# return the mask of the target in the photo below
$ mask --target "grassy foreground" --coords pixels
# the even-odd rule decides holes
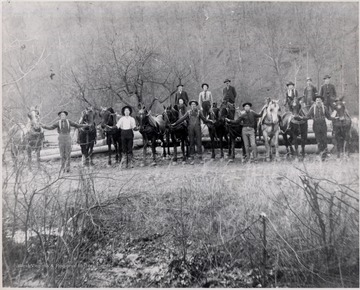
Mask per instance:
[[[288,162],[248,164],[228,164],[224,161],[210,161],[202,165],[174,165],[167,163],[157,168],[150,167],[122,170],[102,165],[87,170],[76,166],[70,175],[56,176],[56,167],[46,163],[40,172],[29,172],[20,169],[3,175],[4,209],[3,237],[4,241],[3,270],[3,282],[5,286],[72,287],[261,287],[359,287],[359,234],[358,155],[353,155],[350,160],[319,162],[310,159],[303,163]],[[19,232],[26,233],[22,240],[14,239]],[[267,241],[264,249],[264,232]]]

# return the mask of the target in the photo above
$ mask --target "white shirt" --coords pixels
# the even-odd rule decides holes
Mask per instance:
[[[133,129],[136,127],[135,119],[133,117],[129,116],[124,116],[120,118],[116,125],[116,126],[122,130],[126,130]]]

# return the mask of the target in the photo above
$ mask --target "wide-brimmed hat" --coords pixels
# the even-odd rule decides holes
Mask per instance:
[[[189,103],[190,107],[193,102],[194,104],[195,102],[196,106],[198,106],[198,102],[195,100],[191,100]]]
[[[313,97],[313,101],[316,101],[317,98],[323,99],[321,100],[324,101],[324,97],[320,95],[316,95]]]
[[[241,105],[244,107],[247,105],[250,105],[248,106],[252,107],[252,103],[248,102],[246,102]]]
[[[124,115],[126,115],[124,113],[125,109],[129,109],[130,113],[131,116],[132,112],[133,111],[131,106],[124,106],[121,111],[123,116]]]
[[[292,86],[296,85],[294,83],[290,81],[291,82],[289,82],[285,85],[287,86],[294,85]]]
[[[183,88],[184,85],[180,83],[180,84],[177,85],[177,87],[182,86]]]
[[[209,89],[209,85],[206,83],[204,83],[201,85],[202,89],[205,84]]]
[[[58,111],[58,115],[59,117],[61,113],[65,113],[66,117],[68,114],[68,112],[64,110],[63,110],[59,112]]]
[[[326,79],[330,79],[332,77],[328,75],[325,75],[323,79],[325,80]]]
[[[312,81],[312,78],[308,77],[307,76],[306,81],[310,81],[308,80]]]
[[[231,80],[229,79],[225,79],[224,83],[231,82]]]

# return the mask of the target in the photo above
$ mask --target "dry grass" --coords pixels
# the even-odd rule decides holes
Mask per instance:
[[[358,197],[358,155],[354,155],[351,160],[338,162],[331,160],[325,162],[309,161],[305,163],[288,162],[249,164],[228,164],[224,161],[210,161],[203,165],[172,165],[166,162],[159,168],[144,167],[127,170],[100,165],[94,168],[84,170],[74,165],[72,173],[58,178],[56,174],[56,165],[45,164],[43,171],[35,173],[27,172],[22,173],[18,190],[23,196],[18,200],[22,201],[31,193],[37,191],[32,205],[28,207],[31,218],[28,225],[35,229],[44,228],[57,228],[71,227],[74,223],[68,223],[70,217],[77,213],[78,224],[76,230],[86,236],[86,242],[90,244],[108,243],[112,239],[130,241],[159,233],[168,250],[168,261],[182,260],[192,265],[196,264],[203,273],[191,274],[200,283],[200,277],[205,278],[208,270],[218,267],[239,267],[243,269],[255,269],[253,276],[260,277],[259,271],[262,266],[262,226],[259,216],[263,211],[267,216],[268,255],[267,268],[269,283],[277,286],[290,285],[343,286],[356,285],[359,276],[351,270],[357,265],[359,235],[358,230],[358,201],[348,196]],[[5,187],[7,206],[4,211],[6,222],[5,227],[11,227],[16,218],[16,229],[24,229],[24,216],[27,211],[18,207],[16,217],[10,213],[14,209],[13,178],[9,177]],[[319,219],[309,199],[302,180],[305,176],[312,182],[320,182],[319,193],[328,198],[319,198],[319,212],[325,223],[326,235],[321,239]],[[203,259],[194,259],[200,253]],[[49,185],[45,190],[38,190]],[[111,247],[116,248],[114,241]]]

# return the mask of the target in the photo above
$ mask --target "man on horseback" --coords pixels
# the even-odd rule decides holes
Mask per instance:
[[[225,82],[226,86],[223,90],[223,102],[225,102],[228,106],[230,113],[231,116],[235,116],[235,100],[237,95],[236,91],[234,87],[230,85],[231,80],[229,79],[225,79],[224,84]]]
[[[319,95],[322,97],[324,104],[329,112],[331,113],[333,111],[334,107],[334,103],[337,95],[336,94],[335,86],[332,84],[330,84],[330,78],[332,78],[328,75],[325,75],[324,78],[324,84],[321,86]]]
[[[294,98],[298,98],[298,93],[296,89],[293,87],[295,86],[293,82],[292,83],[291,81],[286,84],[287,88],[287,90],[285,98],[285,108],[287,105],[287,107],[290,111],[291,104],[294,99]]]
[[[60,120],[49,126],[41,124],[42,128],[49,130],[57,129],[59,136],[58,136],[60,156],[61,158],[61,170],[68,172],[70,172],[70,168],[71,150],[72,140],[70,134],[70,127],[81,128],[87,128],[90,126],[87,124],[78,124],[72,121],[67,119],[68,112],[63,110],[57,113],[60,118]]]
[[[130,116],[132,113],[132,108],[129,106],[124,106],[122,109],[122,115],[123,115],[116,124],[117,128],[121,129],[121,138],[122,150],[125,155],[126,153],[126,167],[130,166],[132,169],[133,165],[133,143],[134,135],[133,130],[136,130],[136,123],[134,118]],[[125,161],[125,156],[123,156],[121,160],[120,166],[120,168]]]
[[[253,103],[247,102],[242,105],[246,111],[242,114],[241,114],[237,120],[231,120],[226,117],[225,121],[233,124],[240,124],[242,121],[242,138],[244,143],[246,155],[245,156],[245,162],[250,161],[250,146],[253,153],[253,161],[257,163],[257,148],[255,140],[255,135],[256,119],[262,116],[251,109]]]
[[[175,105],[179,106],[180,104],[180,100],[182,100],[182,104],[186,107],[188,106],[188,103],[189,101],[187,92],[183,90],[183,83],[182,85],[181,83],[177,85],[178,90],[175,94]]]
[[[316,87],[312,84],[312,80],[309,76],[306,80],[307,85],[304,89],[304,94],[303,92],[302,100],[305,105],[306,110],[307,112],[314,102],[315,96],[317,95],[317,91]]]
[[[208,91],[209,85],[206,83],[204,83],[200,86],[204,89],[203,90],[199,95],[199,101],[200,109],[202,112],[205,118],[208,118],[210,114],[211,113],[212,113],[213,98],[211,93],[212,92]]]
[[[203,114],[203,111],[199,110],[198,107],[199,103],[193,99],[189,104],[191,109],[186,112],[186,114],[177,121],[170,126],[174,127],[186,120],[188,121],[188,133],[190,141],[190,157],[192,160],[190,164],[194,164],[195,144],[197,148],[197,152],[198,156],[203,164],[202,157],[202,147],[201,132],[201,128],[200,119],[205,123],[211,123],[215,122],[211,120],[207,120]]]

